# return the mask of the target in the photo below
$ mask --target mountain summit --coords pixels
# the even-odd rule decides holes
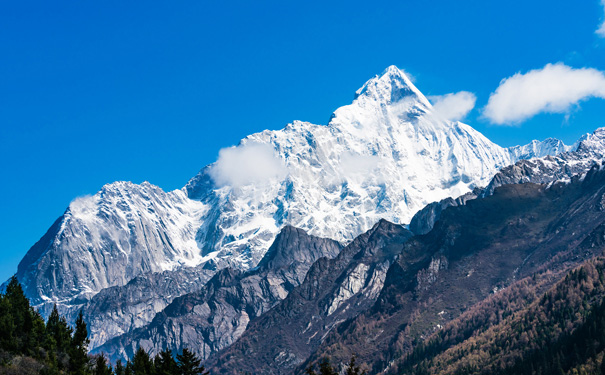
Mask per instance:
[[[421,101],[426,107],[430,107],[430,104],[424,96],[413,84],[407,75],[401,70],[392,64],[379,76],[374,77],[365,83],[356,93],[355,100],[359,100],[360,96],[377,102],[381,102],[387,104],[391,104],[399,101],[405,98],[412,98]]]
[[[499,169],[518,160],[560,151],[566,147],[542,147],[538,144],[513,150],[500,147],[469,126],[459,122],[447,121],[433,114],[431,104],[402,71],[391,65],[382,75],[372,78],[361,87],[352,103],[336,110],[327,126],[296,121],[277,131],[266,130],[246,137],[238,146],[222,150],[216,162],[204,168],[182,189],[167,193],[148,183],[138,185],[122,182],[106,185],[95,195],[74,200],[65,213],[30,250],[19,266],[17,275],[33,304],[43,307],[58,303],[61,309],[74,311],[90,301],[100,291],[107,288],[135,288],[132,279],[159,272],[167,272],[165,277],[179,280],[194,268],[198,276],[195,282],[179,285],[178,294],[197,288],[217,270],[229,266],[243,271],[258,265],[282,226],[290,225],[303,229],[311,235],[330,238],[346,243],[373,226],[380,219],[407,224],[415,213],[428,203],[463,194],[478,186],[485,186]],[[124,292],[135,306],[145,306],[146,314],[125,308],[123,320],[128,323],[113,331],[103,330],[104,340],[143,324],[179,295],[148,292],[144,300],[136,293]]]

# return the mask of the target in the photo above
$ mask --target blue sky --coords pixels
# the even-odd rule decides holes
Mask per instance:
[[[605,124],[605,100],[596,98],[584,100],[557,114],[538,114],[506,127],[492,124],[482,110],[502,79],[560,62],[571,69],[592,68],[599,74],[605,70],[605,38],[596,33],[605,16],[600,0],[572,1],[401,1],[291,2],[239,1],[123,2],[111,1],[51,2],[25,1],[0,3],[0,157],[1,163],[0,280],[10,276],[27,250],[63,212],[73,197],[95,193],[103,184],[118,180],[149,181],[167,190],[180,188],[203,166],[215,160],[221,147],[233,145],[246,135],[266,129],[278,129],[295,119],[325,124],[335,108],[350,103],[357,88],[393,63],[412,75],[418,88],[428,96],[467,91],[476,95],[476,105],[464,120],[502,147],[554,136],[570,144],[581,135]]]

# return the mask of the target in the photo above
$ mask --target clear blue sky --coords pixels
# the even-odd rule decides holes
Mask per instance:
[[[310,1],[183,1],[173,2],[97,1],[55,2],[22,0],[0,3],[0,153],[2,182],[0,186],[0,281],[15,273],[18,262],[75,197],[96,192],[102,185],[116,180],[149,181],[167,190],[180,188],[203,166],[214,161],[220,148],[235,144],[245,135],[266,129],[278,129],[295,119],[325,124],[333,110],[352,101],[355,89],[393,63],[412,74],[419,89],[429,96],[465,90],[477,94],[477,106],[464,120],[500,145],[509,146],[552,135],[570,143],[584,133],[605,125],[605,100],[595,98],[581,103],[568,115],[539,115],[514,127],[492,126],[481,115],[481,109],[503,78],[560,61],[573,68],[589,67],[605,71],[605,40],[594,33],[603,20],[604,11],[598,0],[474,1],[344,1],[340,2]]]

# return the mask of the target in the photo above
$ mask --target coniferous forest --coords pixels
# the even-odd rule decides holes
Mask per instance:
[[[75,323],[75,327],[71,327],[55,307],[46,322],[38,312],[30,306],[17,279],[13,277],[8,283],[5,293],[0,295],[0,374],[17,375],[41,374],[46,375],[165,375],[208,375],[196,354],[186,348],[176,356],[169,350],[162,351],[152,358],[144,349],[139,348],[133,358],[125,363],[118,361],[113,367],[103,355],[88,355],[88,331],[80,313]]]
[[[520,280],[501,292],[478,304],[431,336],[416,344],[413,350],[392,366],[389,373],[417,375],[441,374],[556,375],[605,375],[605,259],[597,258],[572,271],[562,275],[553,275],[548,272]],[[46,321],[30,304],[17,280],[13,276],[0,298],[0,374],[20,374],[127,375],[209,375],[198,356],[186,348],[179,354],[166,349],[153,357],[140,347],[129,361],[110,364],[105,355],[88,355],[88,331],[80,312],[72,328],[55,307]],[[317,363],[308,364],[305,371],[306,375],[361,375],[368,374],[353,356],[348,364],[332,364],[326,357]],[[559,280],[552,288],[540,289],[552,278]]]

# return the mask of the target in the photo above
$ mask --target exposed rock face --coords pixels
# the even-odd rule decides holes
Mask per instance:
[[[198,290],[217,270],[228,267],[244,272],[258,265],[281,228],[289,224],[307,230],[310,234],[348,242],[383,218],[399,223],[407,223],[414,213],[430,202],[466,193],[478,186],[485,186],[498,169],[521,158],[560,152],[569,148],[553,139],[508,149],[496,145],[468,125],[445,120],[434,114],[431,104],[402,71],[393,66],[367,82],[357,92],[353,103],[336,110],[326,126],[294,121],[281,130],[260,132],[245,138],[238,147],[230,149],[237,156],[205,167],[180,190],[166,192],[148,183],[117,182],[104,186],[96,195],[74,199],[64,214],[30,250],[19,265],[17,276],[35,306],[45,313],[56,303],[63,314],[73,317],[82,308],[89,323],[93,346],[147,324],[176,297]],[[271,174],[259,178],[252,172],[229,174],[230,168],[260,153],[271,166]],[[417,233],[426,233],[448,203],[433,207],[414,223]],[[594,147],[597,137],[588,137],[579,145],[582,149]]]
[[[494,177],[486,188],[476,188],[471,192],[454,199],[448,198],[429,204],[415,214],[410,223],[410,230],[416,234],[426,234],[432,229],[434,224],[439,218],[442,211],[448,207],[453,206],[464,205],[469,200],[493,194],[495,188],[502,185],[532,182],[537,183],[551,183],[557,181],[568,181],[575,175],[584,173],[605,157],[605,128],[599,128],[592,133],[584,136],[572,146],[565,146],[560,141],[550,138],[544,141],[544,145],[533,141],[530,145],[514,147],[510,150],[522,159],[530,152],[537,157],[526,160],[521,160],[514,164],[501,169]],[[541,153],[546,153],[546,156],[538,157]],[[561,151],[558,155],[555,151]]]
[[[149,273],[136,277],[124,286],[117,286],[104,289],[93,297],[90,301],[81,306],[72,307],[66,311],[74,321],[81,308],[85,319],[89,327],[90,349],[95,348],[112,338],[126,333],[136,328],[147,325],[151,320],[177,297],[190,292],[199,291],[213,275],[214,271],[207,270],[200,267],[188,267],[173,271],[167,271],[156,273]]]
[[[43,309],[56,303],[63,309],[76,309],[104,288],[124,285],[139,275],[207,264],[206,269],[218,269],[228,266],[244,271],[257,265],[283,225],[291,225],[307,230],[311,234],[346,242],[368,229],[381,218],[406,224],[414,213],[430,202],[463,194],[475,187],[486,185],[498,169],[524,157],[559,151],[566,147],[536,143],[522,151],[501,148],[464,123],[446,121],[434,115],[431,104],[402,71],[393,66],[370,80],[357,92],[353,103],[336,110],[327,126],[295,121],[279,131],[266,131],[247,136],[233,152],[253,157],[263,154],[277,170],[262,179],[247,170],[235,175],[228,170],[247,159],[223,160],[204,168],[182,189],[167,193],[148,183],[138,185],[121,181],[106,185],[96,195],[75,199],[64,214],[38,243],[31,248],[19,266],[17,276],[32,302]]]
[[[336,361],[346,362],[350,353],[358,353],[359,360],[372,365],[371,373],[381,372],[410,350],[417,341],[437,330],[475,304],[519,279],[530,276],[536,272],[562,273],[603,252],[603,228],[605,224],[605,214],[598,208],[605,189],[605,171],[596,166],[585,174],[573,177],[569,182],[540,185],[530,183],[505,185],[497,188],[492,196],[468,201],[466,205],[445,209],[432,231],[422,236],[416,236],[405,244],[395,263],[391,265],[381,293],[374,306],[330,332],[308,361],[314,362],[328,354]],[[304,365],[296,370],[302,374]]]
[[[428,233],[433,227],[435,223],[440,217],[442,211],[449,207],[463,205],[468,201],[477,198],[482,193],[482,189],[477,188],[472,191],[457,198],[447,198],[438,202],[434,202],[429,204],[415,214],[410,223],[409,228],[415,235],[420,235]]]
[[[493,195],[468,201],[465,205],[449,207],[442,212],[440,219],[429,233],[409,239],[401,227],[383,221],[370,231],[356,239],[333,260],[320,260],[311,267],[304,282],[271,310],[251,323],[239,340],[219,353],[210,357],[208,363],[214,373],[234,374],[249,371],[266,374],[302,373],[307,364],[328,355],[335,361],[346,362],[354,352],[372,367],[371,373],[378,373],[413,347],[414,343],[443,326],[473,305],[515,281],[541,270],[557,273],[564,272],[603,251],[603,232],[605,216],[599,207],[605,190],[605,173],[599,165],[584,174],[573,177],[570,181],[551,184],[510,184],[496,188]],[[378,297],[372,297],[371,274],[393,256],[397,259],[389,264],[386,278],[381,279]]]
[[[256,269],[244,273],[230,268],[222,269],[203,287],[198,291],[186,294],[176,299],[153,319],[151,323],[112,340],[95,350],[95,352],[106,352],[112,359],[129,358],[140,346],[154,354],[164,348],[180,351],[184,347],[192,348],[204,358],[230,345],[242,335],[249,323],[285,298],[292,289],[302,283],[311,264],[323,257],[332,258],[339,253],[341,246],[337,241],[310,236],[304,231],[287,225],[280,233]]]
[[[195,239],[195,234],[199,227],[199,220],[206,210],[205,205],[200,202],[190,200],[182,190],[166,193],[159,188],[146,182],[140,185],[124,182],[118,182],[104,186],[95,196],[78,198],[73,201],[64,214],[30,250],[19,264],[17,275],[33,305],[45,304],[81,304],[104,288],[117,285],[124,285],[136,276],[150,272],[160,272],[177,268],[183,265],[195,266],[200,263],[201,257]]]
[[[213,373],[233,373],[250,371],[255,373],[272,374],[288,373],[305,360],[332,330],[336,329],[340,324],[372,306],[380,292],[388,269],[395,256],[412,234],[401,226],[382,220],[369,231],[358,237],[349,245],[343,249],[337,257],[331,260],[324,258],[318,260],[310,269],[303,283],[292,291],[282,302],[252,323],[241,338],[233,345],[217,356],[210,359],[209,364],[215,366]]]
[[[598,162],[600,162],[605,156],[605,128],[600,128],[591,134],[586,135],[579,140],[576,151],[567,152],[554,156],[549,156],[527,160],[522,160],[513,165],[504,168],[496,174],[490,183],[482,194],[483,196],[492,194],[495,188],[502,185],[531,182],[536,183],[547,183],[557,181],[568,181],[575,175],[585,173]]]

